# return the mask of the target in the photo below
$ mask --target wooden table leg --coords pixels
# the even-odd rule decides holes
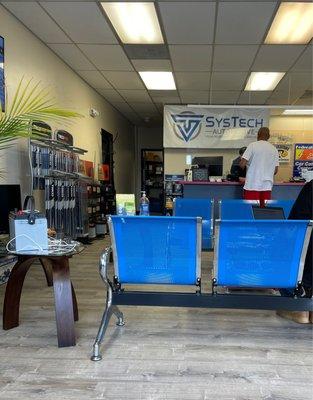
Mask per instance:
[[[44,271],[48,287],[52,287],[53,285],[53,280],[51,262],[46,258],[39,258],[39,260],[41,264]]]
[[[37,258],[31,257],[19,257],[18,261],[13,268],[10,274],[6,287],[3,309],[3,329],[8,330],[18,326],[19,324],[19,311],[21,294],[25,277],[31,265]]]
[[[72,289],[72,285],[70,280],[69,265],[69,261],[67,257],[60,257],[51,259],[53,275],[53,282],[55,302],[56,323],[57,327],[58,345],[60,347],[74,346],[76,344],[75,335],[74,319],[73,296],[74,291]]]
[[[71,282],[72,295],[73,305],[74,321],[78,321],[79,320],[78,307],[77,303],[76,294],[72,283]]]

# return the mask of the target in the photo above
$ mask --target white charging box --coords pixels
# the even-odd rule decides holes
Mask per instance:
[[[11,212],[9,217],[9,221],[10,237],[11,240],[15,238],[11,246],[14,251],[19,252],[35,251],[39,252],[43,250],[47,251],[48,249],[47,219],[43,215],[35,213],[35,220],[33,224],[30,224],[28,218],[29,215],[26,211],[21,214]]]

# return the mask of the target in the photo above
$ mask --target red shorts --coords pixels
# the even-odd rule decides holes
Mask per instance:
[[[271,200],[271,191],[256,191],[244,190],[244,192],[243,196],[245,200],[258,200],[260,203],[260,207],[265,207],[265,201],[267,200]]]

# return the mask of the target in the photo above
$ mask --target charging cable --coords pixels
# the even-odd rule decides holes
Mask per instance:
[[[21,234],[16,236],[9,241],[6,246],[6,249],[8,253],[17,253],[25,251],[34,251],[36,250],[26,248],[29,246],[22,247],[24,248],[18,250],[10,248],[11,245],[13,241],[19,237],[24,237],[26,238],[36,246],[37,246],[39,252],[46,253],[62,252],[62,253],[66,254],[71,252],[74,251],[77,246],[78,242],[72,241],[69,243],[61,239],[57,239],[50,237],[48,237],[48,249],[44,249],[35,241],[29,236],[25,234]]]

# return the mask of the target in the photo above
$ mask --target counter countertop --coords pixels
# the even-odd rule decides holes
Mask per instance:
[[[184,185],[231,185],[243,186],[244,183],[240,182],[234,182],[228,181],[220,182],[200,181],[180,181],[178,182]],[[273,184],[275,185],[273,186],[303,186],[304,184],[304,182],[278,182]]]

